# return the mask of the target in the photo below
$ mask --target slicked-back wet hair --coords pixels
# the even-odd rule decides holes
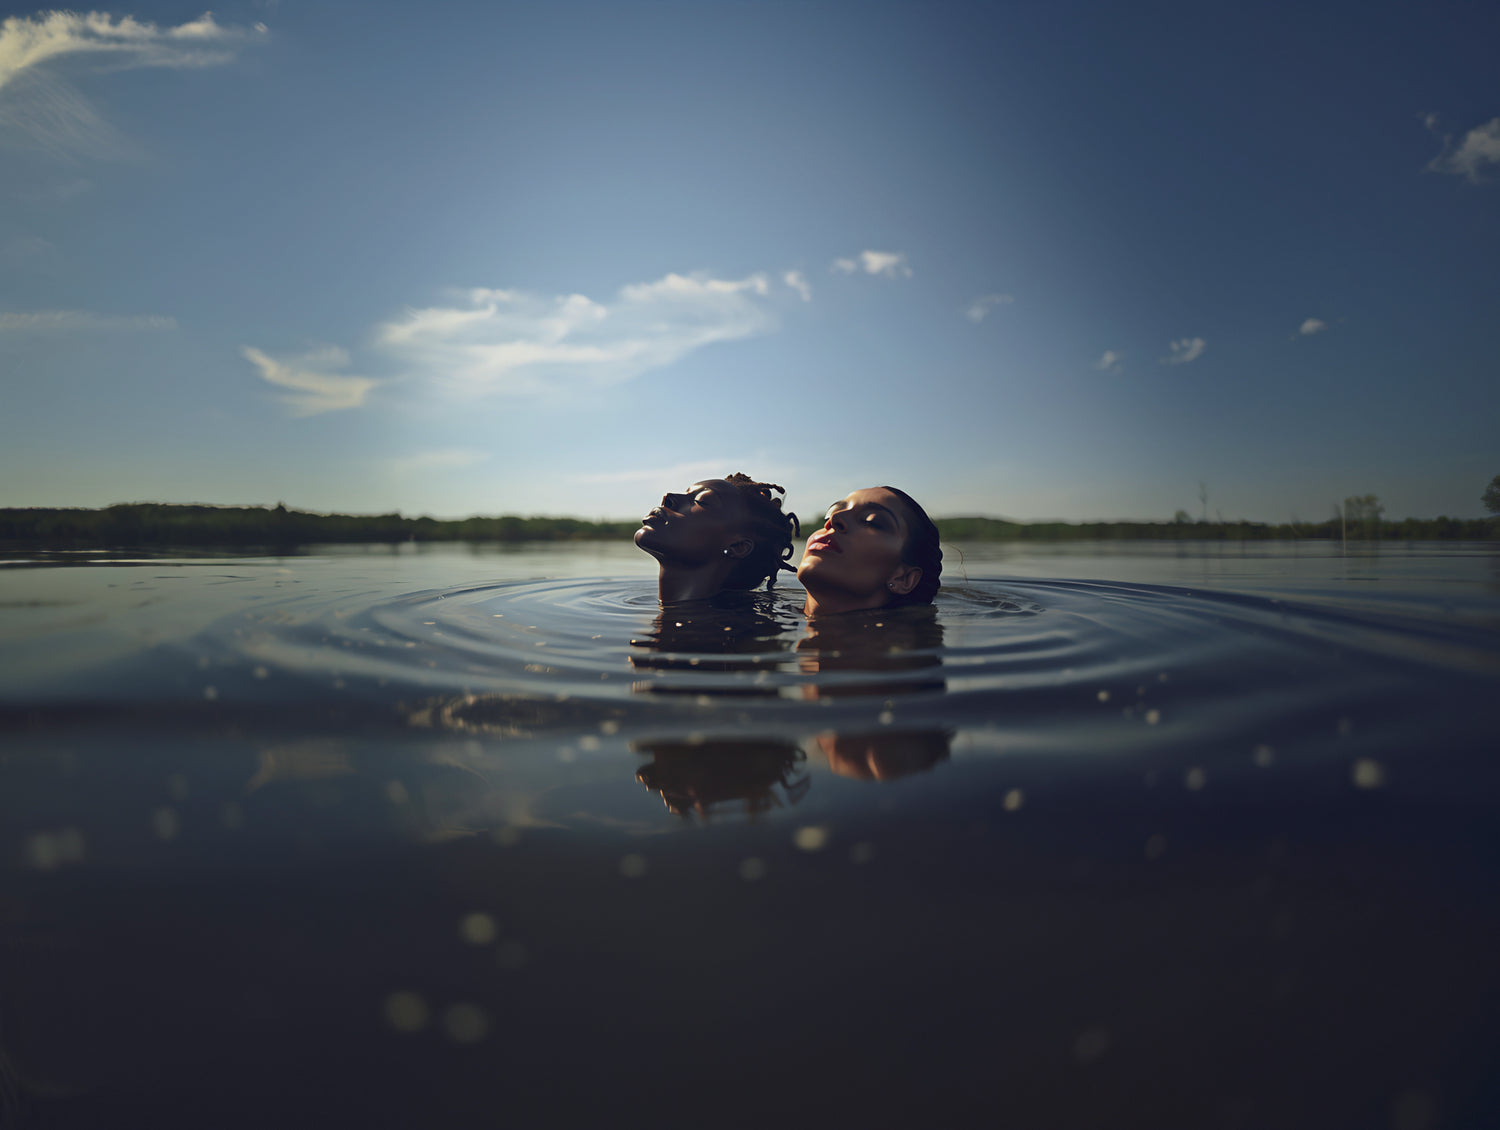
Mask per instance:
[[[739,471],[725,477],[739,492],[750,520],[750,534],[754,542],[754,549],[738,562],[727,578],[724,587],[730,589],[754,589],[764,581],[767,589],[772,588],[779,570],[795,571],[795,567],[788,562],[793,550],[792,539],[800,534],[800,526],[796,514],[782,510],[782,499],[775,494],[785,495],[785,489],[777,484],[756,481]]]
[[[943,554],[939,542],[939,529],[918,503],[902,490],[888,486],[881,487],[900,498],[908,508],[911,518],[911,529],[902,553],[903,564],[919,567],[922,571],[921,579],[908,594],[895,596],[886,607],[931,604],[940,585]]]

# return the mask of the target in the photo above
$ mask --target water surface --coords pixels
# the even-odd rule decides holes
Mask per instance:
[[[140,1120],[225,1125],[327,1116],[395,1123],[682,1121],[911,1124],[1007,1120],[1029,1125],[1219,1125],[1478,1125],[1495,1111],[1497,944],[1494,724],[1500,561],[1488,545],[1146,544],[951,547],[936,608],[804,623],[798,588],[661,613],[648,560],[631,547],[587,543],[476,551],[442,546],[276,558],[17,554],[0,571],[0,823],[8,875],[0,937],[17,956],[0,976],[0,1029],[15,1117],[42,1126]]]

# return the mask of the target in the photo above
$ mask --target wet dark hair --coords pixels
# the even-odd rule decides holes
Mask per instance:
[[[902,553],[902,563],[921,568],[921,579],[909,593],[895,596],[886,607],[931,604],[939,588],[943,556],[939,541],[939,529],[920,505],[905,492],[890,486],[880,488],[899,497],[909,509],[912,520],[911,529]]]
[[[782,499],[775,497],[775,492],[785,496],[785,489],[778,484],[755,481],[739,471],[726,476],[726,480],[737,488],[749,514],[754,547],[747,556],[739,560],[725,581],[725,589],[755,589],[764,580],[768,590],[773,586],[777,573],[781,570],[795,571],[795,567],[788,562],[793,550],[792,539],[800,534],[800,526],[796,514],[782,511]]]

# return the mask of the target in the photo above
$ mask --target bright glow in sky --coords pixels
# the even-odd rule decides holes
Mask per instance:
[[[0,29],[0,505],[103,505],[119,501],[264,503],[353,512],[562,514],[629,519],[694,479],[740,470],[787,485],[791,507],[809,518],[852,489],[885,482],[908,490],[937,515],[1169,519],[1177,508],[1232,518],[1321,520],[1345,495],[1379,493],[1390,517],[1482,514],[1479,496],[1499,467],[1500,84],[1495,17],[1484,5],[1460,6],[774,3],[322,4],[252,0],[202,12],[151,0],[133,8],[85,15],[19,10]]]

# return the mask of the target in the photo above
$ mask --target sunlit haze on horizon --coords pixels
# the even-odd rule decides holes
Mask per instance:
[[[665,491],[737,470],[782,484],[804,518],[856,488],[889,482],[936,514],[1042,518],[1322,520],[1345,495],[1378,493],[1388,518],[1480,515],[1483,488],[1499,472],[1500,238],[1500,10],[1483,6],[994,4],[317,4],[256,0],[202,9],[153,1],[84,15],[10,8],[0,36],[0,506],[98,506],[127,501],[275,504],[321,511],[639,517]]]

